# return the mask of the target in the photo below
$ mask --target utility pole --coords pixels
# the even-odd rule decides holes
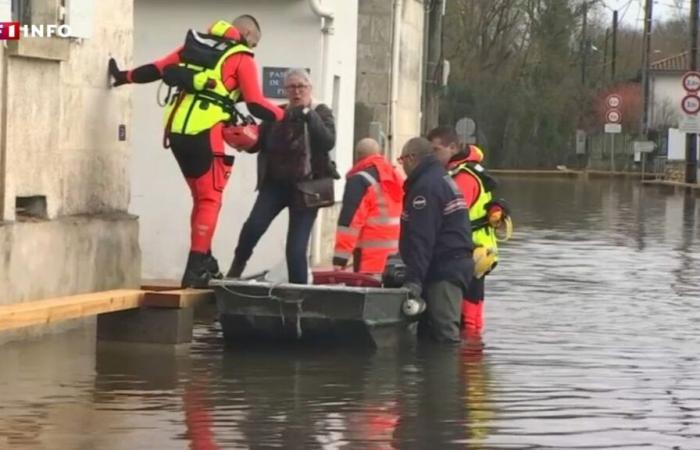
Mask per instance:
[[[617,42],[618,20],[618,10],[613,11],[612,36],[611,73],[611,80],[614,84],[616,73],[616,64]]]
[[[587,39],[587,23],[588,5],[588,1],[584,0],[582,7],[583,8],[582,13],[582,23],[581,46],[581,84],[585,87],[586,79],[586,68],[588,48]]]
[[[606,29],[604,44],[603,62],[602,69],[602,82],[605,86],[606,83],[607,73],[608,55],[610,35],[610,29]]]
[[[424,84],[424,97],[425,101],[423,113],[423,130],[426,132],[438,125],[441,84],[442,48],[443,22],[443,17],[445,10],[445,0],[433,0],[427,4],[431,8],[428,15],[428,25],[429,33],[428,37],[426,61]]]
[[[697,151],[697,133],[686,133],[686,164],[685,179],[686,183],[697,183],[697,170],[698,166]],[[697,42],[698,36],[698,20],[699,4],[700,0],[691,0],[691,15],[690,52],[689,57],[690,65],[689,69],[692,71],[697,71],[697,58],[698,46]]]
[[[640,133],[643,139],[646,139],[648,132],[649,89],[649,81],[648,72],[651,47],[652,10],[653,4],[653,0],[645,0],[645,7],[644,36],[643,42],[642,65],[641,69],[642,73],[642,82],[643,104],[642,118],[640,126]]]

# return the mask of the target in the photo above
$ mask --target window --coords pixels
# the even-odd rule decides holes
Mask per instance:
[[[26,24],[30,24],[31,20],[31,0],[11,0],[11,16],[13,21],[19,21],[22,25]]]

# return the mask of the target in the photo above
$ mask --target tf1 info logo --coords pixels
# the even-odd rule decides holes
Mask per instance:
[[[21,37],[50,37],[54,36],[63,37],[71,37],[71,28],[67,25],[21,25],[20,22],[0,22],[0,40],[17,40]]]

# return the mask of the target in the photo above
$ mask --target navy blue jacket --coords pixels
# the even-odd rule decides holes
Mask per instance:
[[[402,259],[406,267],[406,283],[414,283],[421,287],[425,284],[438,281],[452,281],[466,290],[473,276],[473,246],[467,205],[461,193],[447,172],[434,156],[425,157],[410,175],[404,185],[405,192],[399,248]]]

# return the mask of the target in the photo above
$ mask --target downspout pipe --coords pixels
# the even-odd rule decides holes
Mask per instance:
[[[321,86],[321,93],[324,100],[329,106],[332,104],[331,93],[329,86],[330,56],[330,37],[334,32],[333,24],[334,22],[334,13],[329,9],[322,6],[320,0],[308,0],[309,6],[312,12],[322,20],[322,25],[321,30],[323,34],[322,39],[322,46],[321,69],[319,75]],[[323,210],[320,210],[314,227],[312,239],[312,265],[319,265],[322,261],[322,228],[324,216]],[[312,283],[311,279],[308,283]]]
[[[392,57],[391,65],[390,102],[390,109],[389,113],[390,121],[390,155],[393,160],[398,154],[397,142],[398,120],[398,106],[400,58],[403,0],[394,0],[393,17]]]

